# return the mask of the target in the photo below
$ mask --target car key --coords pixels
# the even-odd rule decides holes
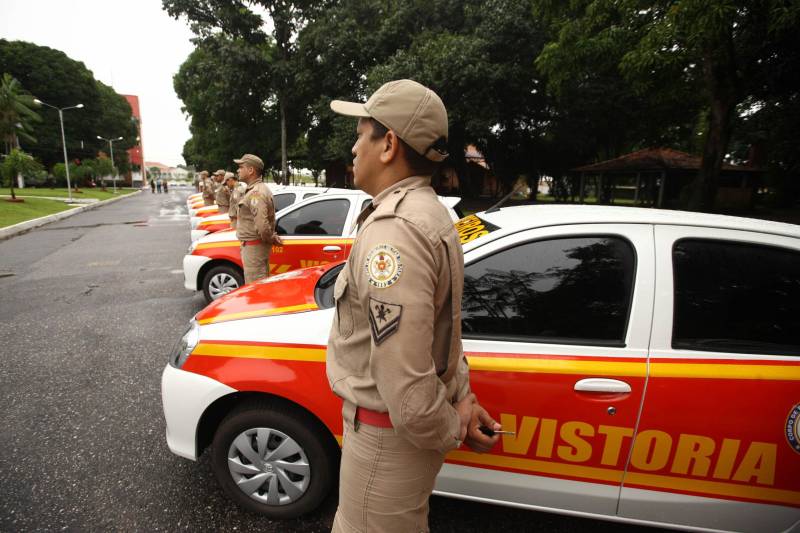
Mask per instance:
[[[486,426],[481,425],[478,428],[479,431],[485,435],[491,437],[497,434],[511,435],[515,435],[515,432],[511,431],[498,430],[494,430]]]

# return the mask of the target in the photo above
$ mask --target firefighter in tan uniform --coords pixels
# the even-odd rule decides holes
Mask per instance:
[[[219,207],[219,213],[221,214],[229,212],[230,200],[230,190],[226,185],[226,172],[223,170],[217,170],[214,175],[214,181],[216,182],[215,197],[215,202]]]
[[[358,139],[353,147],[355,186],[373,196],[373,202],[358,216],[358,232],[349,258],[335,285],[336,312],[327,350],[327,375],[333,392],[342,398],[344,430],[338,507],[333,526],[334,532],[428,532],[428,501],[446,453],[464,442],[478,452],[488,451],[500,437],[488,437],[478,430],[480,424],[497,431],[500,427],[479,404],[470,390],[468,367],[462,351],[460,310],[463,287],[463,252],[453,222],[430,185],[430,176],[446,155],[447,113],[436,93],[411,80],[400,80],[383,85],[365,104],[335,101],[330,106],[337,113],[358,117]]]
[[[245,191],[237,203],[236,232],[237,238],[241,243],[241,254],[244,271],[245,283],[249,283],[258,279],[267,277],[269,272],[269,255],[273,244],[282,244],[275,231],[275,211],[271,191],[262,179],[264,165],[260,158],[251,154],[244,154],[241,159],[233,160],[239,165],[238,172],[240,180],[247,184]]]
[[[226,187],[230,190],[230,202],[228,212],[232,228],[236,230],[236,225],[238,210],[238,203],[246,189],[246,184],[238,181],[238,176],[233,173],[230,172],[226,173],[225,182]]]
[[[209,177],[209,174],[206,170],[201,172],[202,193],[205,206],[213,205],[215,196],[215,185],[214,180]]]

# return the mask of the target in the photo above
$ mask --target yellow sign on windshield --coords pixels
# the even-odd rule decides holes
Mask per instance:
[[[456,222],[455,226],[458,232],[461,244],[465,244],[496,230],[498,227],[482,219],[475,215],[470,215]]]

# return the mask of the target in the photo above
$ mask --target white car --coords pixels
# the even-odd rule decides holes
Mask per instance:
[[[481,455],[464,448],[450,452],[436,482],[436,494],[477,501],[637,524],[705,531],[800,531],[800,226],[712,215],[634,208],[573,206],[525,206],[470,216],[457,223],[465,253],[465,280],[462,306],[463,344],[471,369],[471,386],[486,409],[509,431],[491,452]],[[161,378],[168,446],[173,453],[194,460],[210,445],[212,467],[225,493],[243,507],[274,517],[296,516],[316,508],[334,486],[342,432],[341,403],[329,390],[325,369],[325,350],[334,312],[334,284],[342,263],[296,271],[262,280],[218,300],[199,313],[174,350]]]
[[[283,246],[273,246],[270,256],[270,274],[274,275],[309,266],[321,265],[346,259],[350,251],[350,246],[355,235],[355,222],[359,213],[371,200],[371,196],[357,190],[343,190],[313,196],[283,209],[276,214],[277,233],[282,236]],[[183,260],[184,284],[188,290],[202,291],[209,302],[243,285],[243,273],[240,250],[240,243],[236,238],[235,231],[227,230],[209,234],[193,242]],[[447,207],[453,221],[458,220],[457,204],[461,201],[456,197],[438,197]],[[282,193],[276,192],[276,197]]]

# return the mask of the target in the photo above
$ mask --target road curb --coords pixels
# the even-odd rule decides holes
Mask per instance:
[[[91,210],[96,208],[140,194],[141,189],[132,193],[122,196],[76,207],[65,211],[26,221],[0,229],[0,241],[2,241],[27,232],[38,227],[67,218],[85,211]]]

